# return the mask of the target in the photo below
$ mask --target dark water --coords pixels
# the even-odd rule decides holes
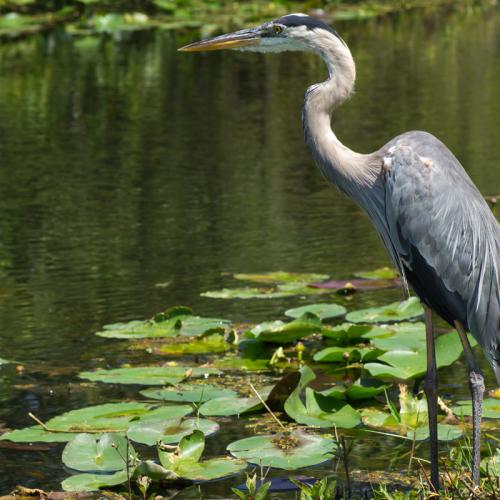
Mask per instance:
[[[350,202],[326,184],[314,165],[303,142],[300,113],[305,87],[326,77],[322,63],[313,56],[289,53],[276,56],[237,53],[179,54],[175,48],[189,41],[187,36],[159,33],[122,40],[70,39],[57,35],[0,46],[0,356],[23,363],[27,371],[17,374],[14,365],[0,367],[0,426],[17,427],[29,424],[28,410],[44,420],[65,410],[136,394],[131,390],[79,386],[76,371],[149,358],[127,352],[127,344],[95,337],[93,333],[106,323],[144,317],[176,304],[192,305],[199,314],[224,316],[237,321],[270,319],[298,300],[231,302],[200,298],[200,292],[230,284],[220,273],[283,270],[326,273],[339,278],[351,276],[354,271],[388,264],[387,256],[366,217]],[[437,135],[454,151],[484,195],[500,195],[500,16],[497,10],[482,12],[400,16],[377,21],[337,26],[352,49],[358,68],[357,95],[336,114],[332,123],[340,138],[356,151],[369,152],[404,130],[425,129]],[[0,492],[19,484],[57,489],[65,474],[60,464],[61,446],[49,452],[0,451]],[[398,467],[398,443],[379,436],[357,440],[351,455],[352,466],[377,469]],[[466,396],[465,371],[457,365],[442,374],[444,395]],[[395,291],[354,296],[349,308],[401,298],[401,292]],[[219,451],[242,431],[240,426],[228,424],[227,431],[211,449]],[[495,387],[491,371],[485,366],[488,388]]]

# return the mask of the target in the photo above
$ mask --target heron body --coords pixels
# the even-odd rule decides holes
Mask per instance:
[[[266,52],[280,52],[286,50],[312,51],[320,55],[327,65],[329,78],[307,89],[302,114],[306,143],[325,178],[358,204],[370,217],[406,287],[410,286],[420,298],[426,311],[426,330],[428,353],[428,371],[425,384],[429,410],[432,482],[435,488],[440,487],[437,466],[437,385],[431,309],[457,329],[463,343],[470,375],[469,380],[473,397],[474,423],[473,478],[479,481],[479,427],[484,386],[481,373],[474,361],[464,330],[470,331],[482,348],[500,384],[500,227],[485,201],[457,159],[443,143],[429,133],[417,131],[408,132],[394,138],[377,151],[369,154],[356,153],[341,143],[331,128],[331,117],[333,110],[352,95],[355,81],[355,65],[348,47],[335,30],[320,20],[301,14],[291,14],[254,28],[191,44],[180,49],[190,51],[213,50],[228,48]]]

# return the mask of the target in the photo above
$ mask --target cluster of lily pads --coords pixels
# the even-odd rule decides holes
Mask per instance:
[[[132,340],[131,348],[168,356],[167,362],[150,366],[125,366],[81,372],[79,378],[98,383],[150,386],[139,391],[144,400],[110,403],[73,410],[44,422],[38,420],[36,425],[6,433],[0,439],[18,442],[67,442],[62,455],[63,464],[78,473],[64,480],[61,487],[68,491],[83,491],[114,486],[143,476],[158,481],[206,481],[222,478],[242,471],[248,464],[293,470],[318,464],[334,458],[338,447],[335,437],[337,430],[361,426],[414,442],[428,439],[426,402],[423,394],[412,395],[405,384],[421,378],[426,371],[425,328],[421,320],[423,311],[416,298],[381,306],[348,312],[344,305],[329,300],[284,310],[285,318],[253,325],[235,325],[228,319],[199,317],[186,307],[174,307],[149,319],[106,325],[97,335],[108,338]],[[245,291],[204,294],[213,297],[268,297],[273,294],[306,295],[321,293],[352,293],[358,289],[394,286],[398,280],[391,270],[383,269],[357,277],[358,284],[328,281],[328,276],[276,273],[261,275],[235,275],[236,279],[258,282],[262,287]],[[226,449],[229,455],[202,460],[205,440],[220,430],[224,417],[242,418],[259,412],[271,414],[280,425],[273,434],[255,435],[229,443]],[[448,441],[461,437],[465,428],[464,418],[471,413],[470,401],[459,401],[451,409],[440,401],[443,412],[439,425],[439,439]],[[460,357],[462,349],[457,334],[445,331],[436,340],[437,367],[447,367]],[[500,400],[487,397],[484,407],[485,419],[500,417]],[[158,460],[142,460],[131,443],[156,447]],[[334,377],[320,384],[317,375],[322,374],[350,374],[348,379],[333,384]],[[394,382],[400,382],[399,405],[392,403],[389,397]],[[247,382],[249,371],[254,373],[256,387]],[[193,366],[201,354],[204,364]]]

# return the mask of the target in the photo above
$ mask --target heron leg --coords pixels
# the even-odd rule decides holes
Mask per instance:
[[[473,421],[473,438],[472,443],[473,447],[472,464],[472,477],[475,484],[479,484],[480,474],[480,441],[482,409],[483,394],[485,390],[483,375],[475,360],[474,356],[463,325],[459,321],[455,321],[455,327],[459,335],[463,348],[468,369],[469,385],[472,397]]]
[[[440,489],[438,462],[438,446],[437,423],[437,390],[438,380],[436,362],[433,325],[432,318],[432,310],[424,304],[426,335],[427,359],[427,371],[424,383],[424,391],[426,395],[428,410],[428,415],[430,442],[431,452],[430,451],[431,473],[431,484],[436,492]]]

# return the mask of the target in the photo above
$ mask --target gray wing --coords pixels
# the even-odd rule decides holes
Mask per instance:
[[[421,132],[412,132],[398,137],[388,145],[384,159],[385,187],[385,217],[392,244],[398,256],[409,283],[420,297],[449,323],[459,320],[468,328],[483,348],[494,368],[498,379],[500,375],[500,228],[490,209],[458,161],[446,147],[432,135]]]

